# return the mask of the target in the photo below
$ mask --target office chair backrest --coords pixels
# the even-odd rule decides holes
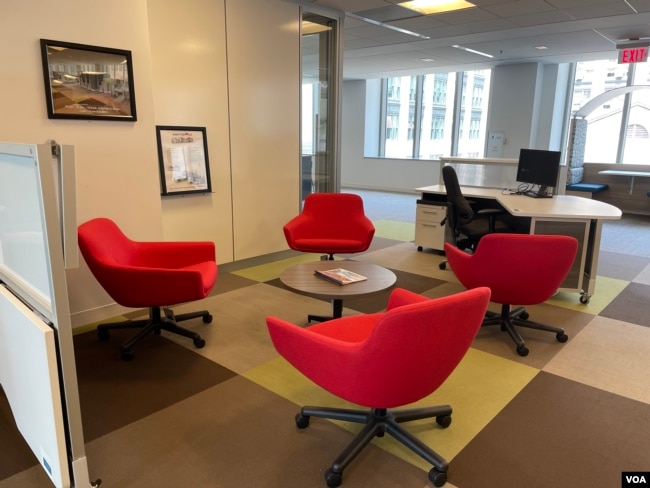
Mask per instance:
[[[80,225],[78,229],[78,241],[81,252],[93,273],[101,273],[105,266],[125,264],[132,260],[135,253],[136,243],[128,238],[121,230],[114,221],[103,217],[93,219]]]
[[[355,234],[360,220],[364,221],[368,220],[364,212],[363,200],[359,195],[348,193],[313,193],[306,197],[302,213],[304,217],[310,217],[320,236],[336,238],[350,234]]]
[[[480,288],[431,300],[423,297],[416,302],[398,306],[386,312],[348,316],[305,328],[299,327],[276,317],[268,317],[267,321],[273,342],[279,353],[312,380],[332,393],[360,405],[390,408],[419,400],[440,386],[465,355],[479,329],[489,301],[490,292],[488,288]],[[410,292],[397,289],[392,292],[391,297]],[[373,331],[366,337],[369,327]]]
[[[474,213],[468,202],[462,194],[455,169],[451,166],[444,166],[442,169],[442,174],[448,202],[453,206],[455,225],[463,225],[469,223],[474,217]]]
[[[578,241],[574,237],[559,235],[546,235],[496,233],[487,235],[481,239],[473,254],[464,253],[450,245],[445,245],[449,264],[461,283],[467,288],[487,286],[492,290],[491,302],[505,304],[530,305],[545,302],[559,289],[572,267],[578,248]]]

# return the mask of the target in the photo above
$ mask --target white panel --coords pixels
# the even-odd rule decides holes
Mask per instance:
[[[226,0],[226,8],[230,107],[231,151],[235,260],[288,249],[282,230],[284,224],[299,212],[299,187],[300,165],[299,128],[300,65],[298,28],[300,16],[298,7],[285,2],[261,0]]]
[[[46,472],[57,487],[70,487],[70,476],[68,472],[62,407],[59,385],[54,331],[4,287],[0,285],[0,383],[7,397],[18,428]]]

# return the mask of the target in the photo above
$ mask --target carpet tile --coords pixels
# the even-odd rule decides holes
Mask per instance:
[[[275,352],[266,329],[265,318],[272,314],[306,328],[307,313],[328,314],[332,307],[327,301],[293,293],[279,282],[280,273],[296,263],[320,259],[318,255],[286,251],[274,256],[221,266],[216,287],[207,299],[173,308],[178,312],[207,308],[215,319],[207,325],[199,319],[182,323],[206,339],[205,347],[197,350],[189,340],[163,332],[137,345],[133,361],[120,361],[118,344],[132,332],[116,331],[107,342],[99,342],[93,330],[74,336],[81,408],[90,478],[102,478],[102,486],[123,488],[197,486],[224,488],[325,488],[324,471],[358,431],[360,425],[314,418],[308,429],[296,429],[294,416],[302,405],[348,406],[306,379]],[[634,232],[648,232],[644,238],[625,239],[626,222],[604,226],[596,289],[588,304],[580,303],[578,294],[560,291],[546,303],[528,308],[532,320],[564,327],[570,339],[559,344],[552,333],[522,330],[531,354],[519,357],[509,336],[495,327],[482,328],[462,362],[440,389],[415,405],[450,404],[453,410],[451,427],[442,429],[428,419],[407,424],[407,428],[451,462],[447,488],[611,488],[621,485],[621,471],[650,471],[650,384],[646,378],[650,369],[650,252],[633,245],[648,242],[650,231],[634,219]],[[386,267],[397,273],[397,285],[434,299],[464,290],[451,270],[438,267],[445,256],[432,250],[418,251],[411,239],[416,202],[402,211],[373,194],[369,207],[375,212],[376,236],[368,252],[336,257],[337,266],[343,259],[355,259]],[[345,471],[343,488],[432,488],[427,476],[430,466],[390,437],[376,438]],[[0,488],[49,488],[51,483],[17,430],[8,404],[0,389]],[[344,315],[384,310],[388,293],[367,298],[344,300]]]

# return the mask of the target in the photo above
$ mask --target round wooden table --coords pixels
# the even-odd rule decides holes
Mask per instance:
[[[331,300],[332,306],[332,316],[326,317],[314,315],[308,315],[308,321],[323,321],[342,317],[343,299],[351,297],[367,296],[380,293],[393,287],[396,282],[396,276],[392,271],[377,265],[356,261],[337,261],[327,260],[302,263],[287,269],[280,275],[280,279],[283,284],[296,293],[319,298],[325,298]],[[316,270],[328,270],[342,268],[367,277],[367,280],[344,285],[340,285],[314,274]]]

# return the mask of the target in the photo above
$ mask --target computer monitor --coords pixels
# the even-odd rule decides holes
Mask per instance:
[[[532,149],[521,149],[518,164],[516,180],[520,183],[524,183],[538,186],[537,191],[525,191],[524,194],[534,197],[550,197],[548,189],[556,186],[559,170],[561,155],[559,151],[540,150]]]

